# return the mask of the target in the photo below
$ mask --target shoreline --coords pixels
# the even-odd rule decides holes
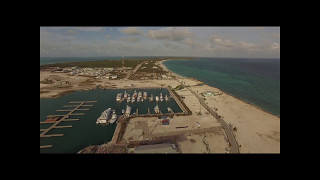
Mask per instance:
[[[236,99],[243,102],[256,108],[264,112],[277,117],[280,118],[280,115],[273,114],[272,112],[268,111],[257,105],[253,103],[236,96],[230,93],[223,91],[219,88],[209,85],[206,83],[202,81],[195,78],[189,77],[185,77],[175,73],[169,70],[163,63],[163,62],[171,60],[176,60],[174,59],[167,59],[169,60],[164,60],[160,61],[161,67],[162,67],[167,71],[174,75],[179,76],[177,77],[183,78],[192,79],[197,81],[203,83],[203,84],[213,88],[215,88],[224,93],[230,96],[231,96]]]

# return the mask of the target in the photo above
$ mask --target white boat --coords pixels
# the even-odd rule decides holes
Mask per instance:
[[[126,112],[125,111],[125,116],[129,116],[131,112],[131,107],[127,105]]]
[[[142,93],[143,92],[139,91],[138,96],[140,98],[142,98]]]
[[[163,97],[161,92],[160,94],[160,99],[161,103],[163,101]]]
[[[132,104],[134,101],[135,103],[135,98],[133,96],[131,99]]]
[[[118,93],[116,99],[116,101],[121,101],[122,95],[122,93]]]
[[[151,103],[153,100],[153,94],[151,94],[150,101]]]
[[[154,109],[155,113],[158,114],[159,114],[160,111],[158,105],[156,105]]]
[[[145,99],[141,98],[141,102],[145,101],[143,100]]]
[[[140,97],[138,96],[137,98],[137,102],[140,102]]]
[[[165,97],[165,101],[168,101],[169,99],[167,95]]]
[[[135,89],[134,92],[132,96],[132,97],[136,98],[137,97],[137,93]]]
[[[167,109],[169,113],[173,113],[172,109],[169,107]]]
[[[117,116],[115,110],[113,110],[112,116],[110,122],[112,124],[117,120]]]
[[[127,98],[127,103],[129,103],[131,99],[129,95]]]
[[[147,92],[143,92],[143,98],[146,99],[147,99]]]
[[[128,95],[125,90],[124,95],[124,99],[127,99]]]
[[[103,124],[108,122],[106,121],[110,118],[111,112],[111,108],[110,108],[106,109],[106,110],[102,112],[101,116],[97,119],[96,124]]]
[[[122,114],[126,113],[125,112],[124,108],[123,110],[122,108]]]
[[[159,97],[157,95],[156,98],[155,98],[157,102],[159,101]]]

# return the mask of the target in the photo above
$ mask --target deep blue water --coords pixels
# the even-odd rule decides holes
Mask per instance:
[[[266,111],[270,112],[275,115],[280,115],[280,59],[258,59],[236,58],[198,58],[195,60],[172,60],[164,62],[164,65],[170,70],[182,76],[194,78],[204,82],[209,85],[216,87],[236,97],[260,107]]]

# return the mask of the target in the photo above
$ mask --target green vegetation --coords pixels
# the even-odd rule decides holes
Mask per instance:
[[[55,82],[52,80],[46,79],[42,81],[39,82],[45,84],[51,84]]]
[[[174,88],[172,89],[175,90],[179,90],[184,89],[184,85],[179,85]]]
[[[40,69],[44,68],[42,69],[53,67],[57,67],[64,68],[78,66],[76,67],[82,68],[86,67],[87,68],[106,68],[110,67],[111,68],[122,67],[122,60],[103,60],[101,61],[97,61],[79,62],[72,62],[64,63],[48,64],[40,66]],[[143,62],[145,60],[124,60],[124,66],[127,67],[131,67],[133,68],[137,66],[138,64]]]

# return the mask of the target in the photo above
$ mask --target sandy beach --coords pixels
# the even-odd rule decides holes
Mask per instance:
[[[221,95],[209,97],[206,97],[206,102],[212,109],[217,108],[218,114],[222,116],[226,122],[231,124],[237,128],[237,132],[234,132],[239,145],[241,145],[240,149],[240,153],[280,153],[280,118],[276,116],[264,111],[260,108],[254,106],[229,95],[217,88],[209,86],[205,84],[201,86],[195,86],[195,85],[204,83],[195,79],[191,79],[177,75],[179,77],[178,81],[183,81],[187,85],[191,85],[190,89],[199,94],[206,91],[211,91],[219,93],[223,93]],[[161,65],[164,69],[169,70],[164,66],[161,61]],[[178,95],[182,92],[177,91]]]

